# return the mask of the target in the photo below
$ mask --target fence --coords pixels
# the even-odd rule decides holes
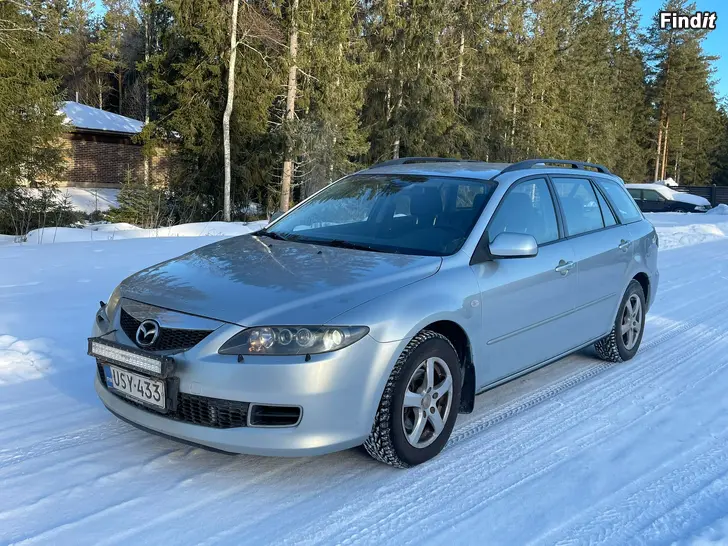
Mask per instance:
[[[714,185],[710,186],[685,186],[673,187],[672,189],[698,196],[708,199],[713,207],[717,206],[719,204],[728,204],[728,186],[719,186]]]

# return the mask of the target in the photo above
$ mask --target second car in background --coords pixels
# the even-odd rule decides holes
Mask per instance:
[[[661,184],[626,184],[625,186],[643,212],[705,212],[711,208],[710,202],[705,198],[683,192],[676,191],[668,187]]]

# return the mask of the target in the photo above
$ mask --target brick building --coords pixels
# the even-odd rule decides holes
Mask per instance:
[[[60,186],[95,188],[118,188],[129,176],[139,181],[144,179],[144,159],[141,146],[133,141],[134,136],[140,133],[144,124],[140,121],[71,101],[62,103],[61,112],[69,129],[63,136],[67,165],[65,179],[61,181]],[[168,165],[166,150],[160,149],[149,162],[151,180],[158,182],[166,181]]]

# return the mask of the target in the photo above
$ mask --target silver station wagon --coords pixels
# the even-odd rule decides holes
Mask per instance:
[[[434,158],[405,158],[382,163],[332,183],[256,233],[223,240],[138,272],[122,282],[96,313],[88,351],[97,361],[95,388],[106,407],[120,418],[148,431],[226,452],[286,456],[316,455],[362,445],[373,458],[397,467],[409,467],[430,460],[444,448],[459,413],[472,412],[475,395],[592,344],[601,358],[616,362],[632,359],[641,344],[646,313],[658,289],[657,237],[618,178],[602,166],[571,161],[535,159],[508,165]]]

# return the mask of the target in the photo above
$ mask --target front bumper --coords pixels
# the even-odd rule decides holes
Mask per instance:
[[[175,356],[176,366],[175,377],[179,377],[179,391],[190,394],[261,404],[301,406],[302,412],[301,423],[292,427],[271,428],[263,427],[212,428],[171,419],[152,410],[143,409],[111,392],[96,374],[95,387],[100,399],[111,412],[137,426],[165,436],[227,452],[279,456],[300,456],[317,455],[345,449],[362,444],[369,434],[385,384],[395,360],[399,343],[380,343],[367,336],[351,346],[336,352],[312,356],[308,363],[303,356],[278,358],[268,357],[246,357],[245,362],[238,363],[236,357],[205,353],[204,349],[195,348]]]

